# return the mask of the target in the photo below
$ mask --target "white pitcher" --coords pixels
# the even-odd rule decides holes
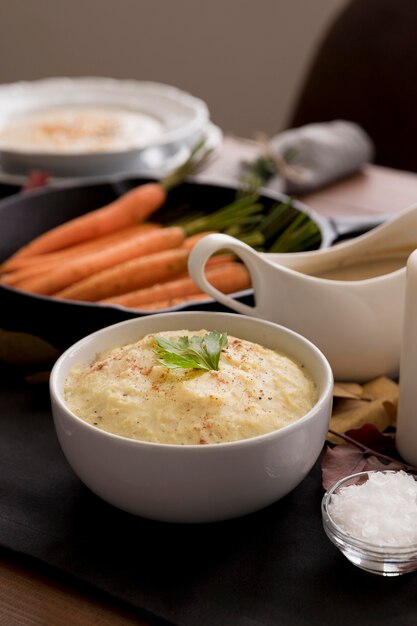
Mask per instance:
[[[308,338],[322,350],[330,362],[336,380],[366,381],[381,375],[398,375],[400,357],[405,291],[406,258],[417,246],[417,206],[413,206],[368,233],[330,248],[301,253],[282,254],[260,253],[234,238],[220,234],[209,235],[201,240],[190,253],[189,270],[192,277],[202,290],[223,304],[240,313],[267,319],[293,329]],[[252,307],[215,289],[205,278],[204,267],[208,258],[216,252],[226,248],[234,252],[246,264],[251,276],[256,306]],[[330,268],[360,259],[364,261],[400,252],[405,255],[404,268],[363,280],[335,280],[317,276]]]

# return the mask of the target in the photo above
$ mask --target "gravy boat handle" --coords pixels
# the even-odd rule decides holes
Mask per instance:
[[[190,254],[188,264],[189,273],[194,281],[200,288],[203,291],[226,306],[240,313],[252,316],[260,316],[259,307],[246,305],[220,291],[211,285],[206,278],[204,271],[205,265],[209,258],[215,253],[225,248],[236,253],[245,264],[251,276],[253,284],[257,282],[257,278],[260,274],[261,266],[263,262],[258,253],[246,244],[228,235],[220,234],[211,234],[200,240],[193,248]]]

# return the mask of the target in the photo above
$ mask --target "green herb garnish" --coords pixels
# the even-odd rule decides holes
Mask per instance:
[[[185,336],[176,338],[155,337],[155,350],[159,357],[158,362],[169,368],[178,368],[176,367],[210,370],[218,370],[221,351],[227,344],[227,333],[220,333],[217,331],[212,331],[202,337],[194,335],[190,337]]]

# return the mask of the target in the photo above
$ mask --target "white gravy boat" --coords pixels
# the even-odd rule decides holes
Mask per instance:
[[[299,332],[318,346],[329,360],[336,380],[365,381],[381,375],[398,375],[400,358],[406,279],[405,259],[417,246],[417,205],[406,210],[366,234],[329,248],[308,252],[285,254],[259,253],[236,239],[222,234],[209,235],[198,242],[190,254],[189,270],[192,277],[202,290],[226,306],[240,313],[267,319]],[[213,253],[226,248],[233,251],[246,265],[251,275],[256,306],[249,306],[219,291],[210,285],[204,275],[204,264]],[[335,280],[316,276],[333,267],[360,259],[363,261],[392,254],[396,250],[406,254],[403,268],[378,276],[362,280]]]

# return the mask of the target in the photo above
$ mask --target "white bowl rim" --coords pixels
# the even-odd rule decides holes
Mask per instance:
[[[23,80],[0,85],[0,120],[2,119],[1,108],[1,102],[3,98],[13,97],[14,93],[20,94],[26,92],[30,94],[31,90],[46,90],[55,87],[60,92],[70,93],[75,88],[105,89],[119,93],[129,89],[141,89],[157,96],[161,95],[188,107],[192,113],[189,120],[181,126],[164,132],[161,136],[152,140],[149,144],[118,150],[62,153],[54,150],[29,150],[17,147],[11,148],[0,146],[0,154],[7,155],[20,155],[29,158],[52,157],[63,162],[81,158],[87,159],[100,158],[110,158],[119,154],[126,155],[135,154],[149,147],[162,146],[190,138],[194,133],[202,129],[209,120],[209,113],[208,106],[204,100],[178,87],[167,83],[135,79],[122,79],[87,75],[76,77],[57,76],[31,80]]]
[[[93,431],[97,436],[122,442],[127,445],[147,449],[165,449],[190,451],[205,450],[204,454],[209,454],[218,449],[259,445],[270,439],[278,439],[289,433],[297,430],[310,420],[323,408],[332,392],[333,386],[333,374],[329,363],[317,346],[300,334],[281,325],[263,319],[231,313],[199,311],[176,311],[125,320],[101,329],[83,337],[65,350],[56,361],[51,371],[49,384],[50,394],[62,411],[80,426]],[[84,343],[120,327],[138,324],[142,321],[151,319],[163,319],[176,317],[203,317],[209,314],[214,318],[218,316],[229,318],[243,318],[267,327],[276,328],[307,346],[315,355],[321,363],[325,377],[325,385],[319,398],[312,408],[306,414],[296,421],[279,429],[253,437],[234,441],[203,445],[199,444],[175,444],[143,441],[126,437],[102,430],[84,420],[71,411],[63,399],[57,384],[57,379],[59,372],[69,353],[81,347]]]

